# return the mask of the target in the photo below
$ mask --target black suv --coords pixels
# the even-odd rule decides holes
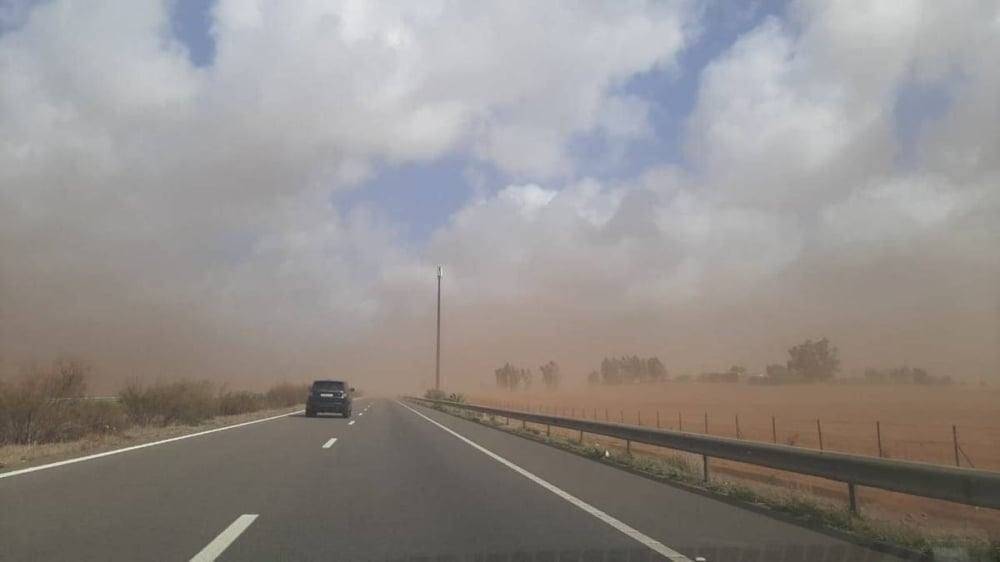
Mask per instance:
[[[322,412],[338,413],[347,418],[351,417],[352,395],[354,388],[350,388],[346,382],[333,380],[317,380],[312,383],[307,400],[305,413],[306,417],[313,417]]]

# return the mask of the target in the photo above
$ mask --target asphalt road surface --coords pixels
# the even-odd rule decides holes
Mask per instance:
[[[0,560],[261,560],[626,560],[795,561],[891,560],[895,558],[721,502],[640,477],[530,441],[428,409],[380,399],[356,401],[353,420],[332,417],[306,418],[299,414],[56,467],[0,477]]]

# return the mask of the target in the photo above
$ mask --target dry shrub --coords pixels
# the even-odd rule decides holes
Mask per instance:
[[[247,413],[265,409],[267,405],[265,395],[246,391],[241,391],[237,392],[223,392],[219,394],[219,403],[218,407],[220,415],[235,415]]]
[[[163,426],[175,424],[195,425],[218,414],[218,403],[212,383],[205,381],[179,380],[174,382],[159,383],[146,387],[137,382],[130,382],[119,394],[119,401],[132,422],[141,425],[155,424]]]
[[[92,399],[86,396],[87,380],[91,375],[91,367],[79,361],[59,360],[46,369],[36,368],[11,381],[0,381],[0,444],[28,444],[67,441],[124,430],[133,425],[195,425],[215,416],[245,414],[269,408],[290,406],[302,403],[308,392],[308,385],[285,383],[274,385],[265,393],[219,390],[209,381],[183,380],[171,382],[161,382],[146,386],[138,382],[129,383],[111,400]]]
[[[34,369],[11,383],[0,385],[0,443],[24,444],[65,441],[80,438],[88,434],[113,432],[125,428],[128,422],[117,403],[85,399],[86,381],[91,372],[90,366],[78,361],[62,360],[56,362],[48,369]]]
[[[265,394],[267,402],[270,407],[284,407],[293,406],[304,402],[309,392],[309,384],[295,384],[286,382],[273,385]]]

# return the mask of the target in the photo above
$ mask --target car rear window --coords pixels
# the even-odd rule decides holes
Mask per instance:
[[[344,390],[344,383],[339,381],[318,381],[313,383],[313,389],[319,391],[340,391]]]

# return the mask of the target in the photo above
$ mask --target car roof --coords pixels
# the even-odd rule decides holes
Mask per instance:
[[[347,382],[342,380],[326,379],[319,379],[313,381],[313,384],[320,383],[329,383],[333,382],[340,383],[345,383]]]

